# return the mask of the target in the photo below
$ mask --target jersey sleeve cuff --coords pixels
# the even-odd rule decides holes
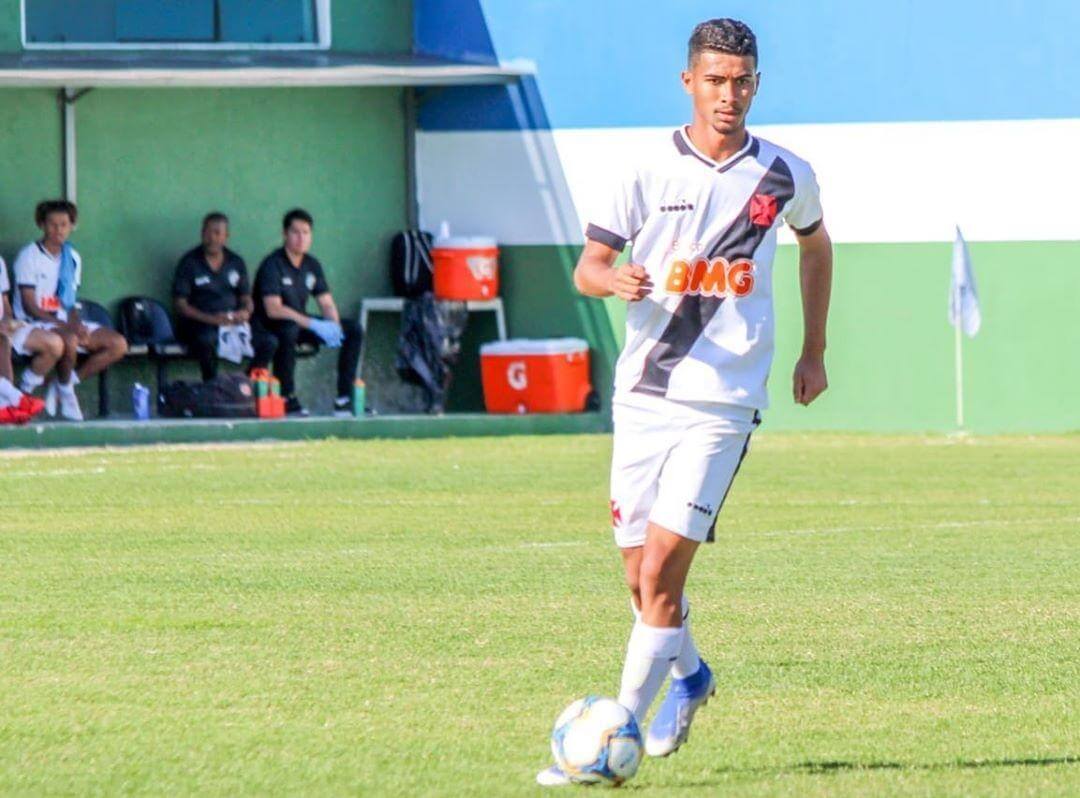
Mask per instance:
[[[795,234],[802,236],[812,235],[821,225],[823,221],[823,217],[803,228],[796,227],[792,224],[791,227]]]
[[[587,227],[585,233],[586,237],[620,252],[626,247],[627,240],[617,234],[591,223]]]

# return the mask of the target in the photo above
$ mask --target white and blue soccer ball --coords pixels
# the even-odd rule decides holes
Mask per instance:
[[[573,702],[561,713],[555,722],[551,738],[551,746],[556,763],[572,781],[582,783],[599,783],[617,786],[634,776],[640,763],[643,752],[642,736],[633,714],[613,699],[591,696]]]

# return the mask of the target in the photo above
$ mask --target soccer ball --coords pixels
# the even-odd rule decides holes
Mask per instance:
[[[629,779],[636,773],[642,757],[643,747],[642,736],[632,713],[613,699],[590,696],[574,702],[561,713],[555,722],[551,738],[551,746],[556,763],[571,780],[580,783],[599,783],[617,786]]]

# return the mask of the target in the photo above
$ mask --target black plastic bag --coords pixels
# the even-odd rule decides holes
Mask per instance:
[[[440,413],[444,411],[446,395],[452,376],[451,368],[460,353],[461,339],[467,320],[467,307],[465,302],[436,301],[432,292],[425,292],[419,297],[404,303],[397,355],[395,366],[404,381],[420,386],[425,391],[428,413]]]

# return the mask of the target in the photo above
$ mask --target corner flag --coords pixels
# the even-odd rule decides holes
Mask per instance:
[[[981,315],[975,280],[968,248],[959,227],[957,227],[952,256],[952,271],[950,293],[949,322],[954,326],[959,326],[968,337],[973,337],[979,331],[981,324]]]

